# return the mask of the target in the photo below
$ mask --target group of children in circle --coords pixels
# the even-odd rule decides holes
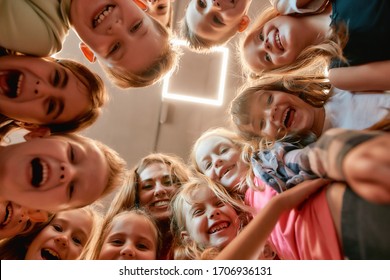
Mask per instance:
[[[80,62],[51,56],[59,51],[70,28],[74,30],[82,41],[80,48],[90,62],[98,61],[111,81],[122,88],[147,86],[156,83],[177,64],[179,54],[170,43],[172,36],[172,0],[27,1],[0,0],[0,35],[0,134],[3,141],[11,131],[22,128],[30,131],[25,137],[27,142],[0,146],[0,194],[1,202],[0,251],[1,259],[357,259],[388,259],[390,255],[389,224],[385,220],[390,211],[388,110],[390,106],[389,83],[386,75],[390,53],[386,48],[390,30],[385,20],[390,8],[388,1],[310,0],[276,0],[251,23],[248,13],[252,0],[190,0],[181,23],[182,35],[194,51],[207,52],[213,47],[226,43],[240,32],[244,32],[239,49],[246,81],[230,105],[232,128],[215,128],[205,132],[194,144],[188,163],[174,155],[158,153],[148,155],[128,172],[121,156],[105,144],[75,133],[94,123],[109,98],[102,79]],[[93,206],[94,202],[113,191],[118,191],[103,218]]]

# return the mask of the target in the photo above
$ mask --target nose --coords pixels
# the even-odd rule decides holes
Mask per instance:
[[[72,181],[75,176],[76,171],[74,167],[71,164],[65,163],[64,162],[60,164],[60,168],[59,177],[61,183],[66,183]]]
[[[31,222],[46,222],[48,219],[48,213],[46,211],[38,210],[33,210],[29,209],[27,210],[27,214],[29,217]]]
[[[68,238],[64,235],[60,235],[55,238],[55,243],[60,246],[64,248],[68,247]]]
[[[211,210],[210,208],[209,214],[209,218],[211,219],[215,219],[215,218],[220,216],[220,210],[217,208],[212,208]]]
[[[132,245],[130,244],[129,244],[123,248],[120,253],[120,254],[123,258],[130,259],[135,259],[136,257],[135,250],[134,250]]]
[[[220,7],[220,5],[219,0],[213,0],[212,3],[214,6]]]
[[[165,186],[162,185],[161,182],[157,181],[155,186],[154,193],[154,194],[156,197],[166,194],[166,190]]]

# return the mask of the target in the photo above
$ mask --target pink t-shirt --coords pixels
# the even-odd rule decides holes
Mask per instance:
[[[339,260],[344,258],[339,244],[335,227],[330,212],[326,198],[326,188],[322,188],[320,192],[314,195],[301,205],[300,209],[294,209],[282,215],[279,220],[270,236],[270,241],[278,255],[282,259],[290,259],[294,260],[303,259],[315,259],[326,260],[335,259]],[[275,190],[268,186],[266,186],[264,191],[255,191],[249,188],[246,192],[245,197],[245,202],[249,205],[260,211],[270,199],[278,194]]]

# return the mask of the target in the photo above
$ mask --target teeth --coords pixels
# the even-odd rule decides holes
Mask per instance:
[[[11,220],[13,212],[13,208],[10,202],[9,202],[6,207],[6,214],[4,218],[4,220],[1,224],[1,226],[6,226]]]
[[[110,5],[112,6],[107,6],[94,18],[93,25],[95,27],[102,23],[107,16],[112,13],[114,6]]]
[[[279,35],[279,32],[277,32],[275,36],[275,40],[278,47],[279,48],[282,50],[284,50],[284,49],[281,43]]]
[[[43,168],[42,175],[43,173],[42,177],[43,177],[41,182],[40,185],[44,185],[42,184],[46,183],[48,176],[48,166],[46,162],[41,162]]]
[[[226,228],[230,225],[229,224],[228,222],[224,222],[220,223],[214,226],[209,229],[209,233],[213,234],[214,233],[218,231],[222,231],[221,230]]]
[[[23,75],[20,75],[19,78],[17,85],[16,95],[19,96],[21,92],[21,87],[23,79]]]
[[[286,128],[286,121],[288,113],[291,109],[289,107],[285,112],[283,119],[283,124]]]
[[[169,205],[169,201],[157,201],[159,202],[155,202],[153,205],[158,207],[161,206],[165,206]]]
[[[58,253],[51,249],[47,248],[41,250],[41,255],[44,259],[55,260],[59,260],[61,259]]]

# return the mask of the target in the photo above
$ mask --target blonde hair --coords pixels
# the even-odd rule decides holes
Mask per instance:
[[[127,70],[108,66],[100,61],[98,62],[106,73],[108,77],[114,84],[120,88],[133,88],[150,86],[161,80],[167,73],[175,68],[178,62],[179,52],[176,48],[171,45],[170,40],[171,34],[161,23],[149,15],[148,15],[160,32],[160,34],[167,38],[166,42],[162,43],[164,48],[162,54],[150,65],[144,70],[138,73],[133,73]]]
[[[192,197],[200,188],[205,187],[209,188],[215,195],[219,199],[225,204],[232,206],[236,212],[240,221],[240,230],[249,223],[252,218],[252,209],[244,204],[239,193],[234,192],[230,193],[220,184],[203,175],[200,174],[195,177],[193,177],[186,183],[180,189],[173,198],[171,204],[173,215],[171,223],[171,231],[174,236],[173,249],[174,259],[198,259],[207,258],[203,254],[205,251],[210,259],[210,252],[214,255],[220,248],[211,249],[208,245],[198,244],[189,238],[183,239],[181,235],[182,231],[187,231],[186,226],[186,220],[184,210],[185,203],[189,204],[193,203]]]
[[[125,184],[123,185],[115,196],[108,210],[111,215],[133,207],[140,207],[139,198],[138,187],[140,183],[140,179],[139,174],[143,172],[149,165],[156,163],[162,163],[168,167],[172,182],[179,188],[184,182],[188,181],[190,174],[189,170],[181,158],[175,155],[160,153],[152,153],[140,160],[137,165],[128,172]]]
[[[146,221],[148,221],[153,229],[155,230],[156,252],[156,258],[158,255],[159,250],[161,247],[161,234],[158,228],[155,220],[148,212],[143,209],[135,208],[130,209],[119,212],[114,215],[107,213],[100,225],[94,232],[94,233],[85,247],[79,258],[83,260],[98,260],[105,240],[112,229],[115,219],[122,216],[134,214],[144,217]]]
[[[251,104],[253,97],[268,91],[281,91],[298,97],[310,105],[317,108],[323,107],[333,94],[330,91],[331,85],[325,77],[315,76],[288,76],[284,77],[276,76],[266,76],[255,81],[251,84],[245,85],[241,88],[235,98],[231,102],[229,112],[232,124],[242,137],[248,141],[255,139],[261,138],[254,134],[243,129],[243,126],[250,124],[249,105]]]
[[[235,132],[223,127],[217,127],[215,128],[211,128],[202,133],[200,137],[196,140],[191,149],[189,160],[191,166],[194,170],[196,172],[204,175],[200,169],[196,161],[196,152],[200,144],[206,139],[212,136],[217,136],[222,137],[230,141],[238,150],[242,151],[246,144],[244,139],[239,135]],[[244,176],[241,180],[239,184],[233,188],[233,190],[242,193],[244,193],[247,187],[247,182]],[[241,158],[245,164],[247,164],[249,169],[249,163],[246,159],[241,156]]]
[[[311,73],[315,69],[318,71],[324,71],[332,58],[338,58],[345,62],[342,50],[346,43],[348,35],[346,27],[343,23],[335,27],[334,27],[328,36],[319,44],[307,46],[292,63],[273,69],[264,69],[261,71],[251,69],[250,65],[248,64],[243,55],[243,51],[240,51],[243,68],[245,75],[250,79],[256,79],[260,77],[264,74],[283,75],[288,75],[301,72]],[[272,19],[281,15],[272,5],[266,9],[256,18],[254,22],[248,30],[245,36],[240,40],[239,47],[242,50],[247,43],[248,38],[255,32],[262,30],[265,24]]]

